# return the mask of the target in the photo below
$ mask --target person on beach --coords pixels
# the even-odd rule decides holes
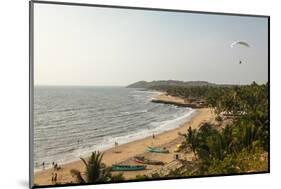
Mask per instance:
[[[57,173],[55,173],[54,176],[54,183],[57,184]]]
[[[58,164],[56,162],[54,165],[54,169],[57,170],[58,168]]]
[[[155,139],[155,136],[153,132],[152,138]]]
[[[118,142],[114,142],[116,143],[114,145],[116,149],[118,146]]]
[[[44,160],[42,164],[43,170],[45,169],[45,164]]]
[[[115,145],[115,149],[114,152],[117,153],[118,151],[117,152],[118,142],[114,142],[116,143],[113,145]]]
[[[52,176],[51,179],[53,185],[54,183],[54,173],[52,171]]]

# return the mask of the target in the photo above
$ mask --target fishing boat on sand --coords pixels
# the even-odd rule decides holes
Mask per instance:
[[[150,152],[159,153],[169,153],[169,151],[165,148],[156,147],[152,147],[148,146],[147,150]]]
[[[121,165],[113,164],[111,170],[114,171],[134,171],[145,170],[146,166],[144,165]]]
[[[163,165],[165,164],[161,161],[155,160],[150,160],[146,158],[143,156],[135,156],[133,159],[134,161],[139,163],[153,165]]]

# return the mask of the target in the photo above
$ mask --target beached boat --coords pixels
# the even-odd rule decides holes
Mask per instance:
[[[155,160],[151,160],[144,158],[146,157],[140,156],[136,156],[132,159],[135,161],[139,163],[153,165],[163,165],[165,164],[161,161]]]
[[[150,146],[146,149],[150,152],[159,153],[168,153],[170,152],[166,149],[164,148],[154,147],[150,147]]]
[[[146,166],[144,165],[115,165],[117,164],[113,165],[112,166],[111,170],[114,171],[132,171],[145,170]]]

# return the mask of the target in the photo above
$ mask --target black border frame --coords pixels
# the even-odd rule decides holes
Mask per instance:
[[[62,2],[50,1],[30,0],[29,3],[29,188],[52,188],[57,187],[78,186],[82,186],[106,184],[129,183],[134,182],[155,181],[168,180],[179,179],[202,178],[220,177],[229,176],[252,175],[270,173],[270,16],[268,15],[243,14],[237,13],[213,12],[203,11],[197,11],[174,9],[153,8],[145,7],[140,7],[112,5],[92,4],[84,3]],[[260,172],[252,172],[232,174],[221,174],[196,176],[184,177],[176,177],[162,178],[142,180],[134,180],[111,182],[106,182],[86,184],[72,184],[50,185],[43,185],[35,186],[33,182],[34,177],[33,156],[33,113],[34,97],[33,99],[34,91],[34,69],[33,71],[34,63],[34,8],[34,4],[51,4],[56,5],[77,6],[94,7],[109,8],[126,9],[135,10],[156,11],[177,12],[188,13],[203,14],[216,15],[233,16],[254,17],[267,18],[268,24],[268,87],[268,101],[269,131],[268,129],[269,134],[268,147],[269,145],[268,158],[268,171]]]

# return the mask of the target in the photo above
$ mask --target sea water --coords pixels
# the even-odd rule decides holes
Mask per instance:
[[[107,149],[113,147],[115,142],[122,144],[173,129],[179,126],[194,114],[194,110],[187,108],[164,104],[152,103],[151,99],[160,92],[120,87],[80,87],[36,86],[34,90],[34,164],[35,170],[40,170],[43,161],[46,166],[50,166],[52,162],[60,163],[64,163],[76,160],[80,157],[87,155],[96,150],[102,151]]]

